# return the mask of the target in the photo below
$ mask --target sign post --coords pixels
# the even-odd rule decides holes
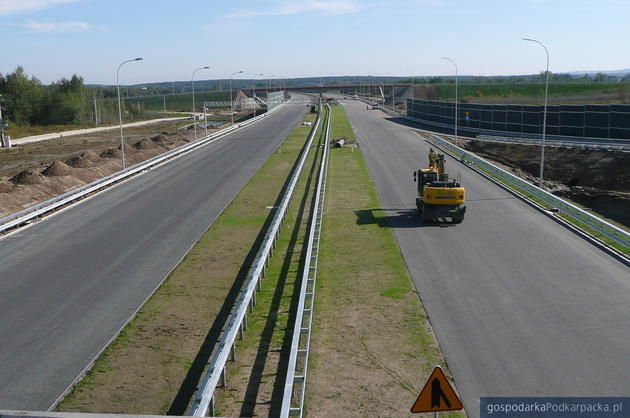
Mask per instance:
[[[456,393],[440,366],[436,366],[423,387],[418,397],[411,408],[411,413],[419,413],[434,412],[434,416],[437,417],[439,411],[446,411],[459,410],[463,409],[463,405]]]

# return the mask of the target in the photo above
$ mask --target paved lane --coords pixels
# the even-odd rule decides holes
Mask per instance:
[[[463,183],[467,191],[467,213],[463,224],[455,226],[420,225],[415,214],[416,186],[412,179],[413,170],[425,166],[429,146],[407,127],[387,120],[388,116],[379,111],[368,111],[362,102],[343,101],[380,196],[384,211],[374,210],[374,216],[387,216],[393,228],[412,278],[420,294],[469,415],[479,416],[479,396],[627,396],[630,383],[630,269],[484,178],[447,157],[447,172],[454,175],[461,170]],[[418,386],[426,377],[418,376]]]
[[[28,228],[0,240],[0,393],[0,409],[20,409],[45,410],[51,405],[180,260],[226,206],[303,118],[307,106],[289,105],[264,120],[117,186]]]

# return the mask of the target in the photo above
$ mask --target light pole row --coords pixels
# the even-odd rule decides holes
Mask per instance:
[[[121,152],[121,164],[123,171],[125,168],[125,151],[123,135],[122,120],[122,115],[120,94],[119,73],[120,70],[123,65],[130,62],[144,60],[140,57],[133,59],[124,61],[118,66],[117,71],[116,79],[117,87],[118,105],[119,117],[120,130]]]
[[[539,177],[539,187],[543,189],[544,160],[544,156],[546,137],[546,122],[547,118],[548,96],[549,70],[549,55],[548,50],[544,44],[536,39],[526,38],[522,38],[522,40],[537,43],[545,50],[546,56],[546,75],[545,90],[543,114],[543,119],[540,160]],[[446,57],[442,57],[442,59],[447,60],[453,63],[455,67],[455,112],[454,121],[455,145],[458,146],[458,68],[456,63],[453,59]]]
[[[234,122],[234,116],[233,118],[234,112],[234,104],[232,90],[232,80],[234,75],[237,74],[243,73],[243,71],[235,71],[237,72],[233,72],[230,76],[230,92],[231,116],[231,124],[235,123]]]
[[[116,74],[116,79],[118,103],[119,120],[121,149],[121,164],[123,171],[126,167],[125,156],[125,148],[123,131],[122,110],[122,106],[120,92],[119,74],[122,66],[126,63],[143,60],[143,58],[137,58],[124,61],[118,66]],[[197,71],[210,69],[210,65],[198,68],[193,71],[191,76],[192,92],[192,106],[194,139],[197,140],[197,134],[196,130],[197,124],[197,119],[195,99],[195,89],[194,78]],[[243,71],[238,71],[231,74],[230,83],[231,120],[233,125],[234,121],[233,116],[234,107],[232,93],[232,79],[235,74],[243,73]],[[256,76],[261,76],[264,74],[259,74]],[[206,127],[206,133],[207,131],[207,125]]]
[[[196,128],[197,126],[197,116],[195,102],[195,98],[194,77],[195,73],[201,70],[205,70],[210,68],[209,66],[205,66],[195,69],[192,73],[191,79],[192,87],[192,102],[193,106],[192,111],[193,115],[193,119],[194,140],[198,139],[197,138]],[[207,121],[206,123],[206,129],[207,127]]]

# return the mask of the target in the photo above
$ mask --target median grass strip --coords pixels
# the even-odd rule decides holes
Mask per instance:
[[[286,140],[223,212],[185,258],[141,309],[137,315],[100,357],[90,372],[57,407],[58,411],[140,414],[164,414],[181,415],[185,413],[223,326],[273,215],[270,208],[278,204],[288,176],[294,166],[310,130],[308,126],[299,126]],[[315,114],[308,114],[308,120],[314,121]]]
[[[306,415],[317,417],[344,416],[410,416],[409,411],[427,377],[436,364],[445,366],[443,357],[410,277],[391,229],[372,224],[358,223],[358,216],[363,211],[381,207],[379,200],[360,149],[341,148],[331,149],[315,299],[314,325],[309,362],[309,372],[306,388]],[[333,106],[332,138],[354,138],[354,134],[341,106]],[[461,412],[451,416],[463,416]]]
[[[219,390],[216,405],[216,414],[222,416],[279,416],[280,412],[293,326],[300,287],[295,285],[300,281],[304,263],[306,234],[322,151],[316,138],[296,187],[291,205],[288,211],[260,290],[257,295],[257,304],[252,312],[248,316],[248,327],[243,340],[237,341],[236,362],[228,364],[228,387]],[[321,129],[318,140],[323,141]]]

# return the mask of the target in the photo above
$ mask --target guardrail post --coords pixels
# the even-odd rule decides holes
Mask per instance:
[[[220,385],[223,387],[225,387],[227,386],[226,367],[224,367],[221,373],[220,381]],[[235,358],[235,352],[234,354],[234,360]]]
[[[209,409],[208,413],[210,417],[214,417],[215,413],[214,396],[213,396],[209,404]]]

